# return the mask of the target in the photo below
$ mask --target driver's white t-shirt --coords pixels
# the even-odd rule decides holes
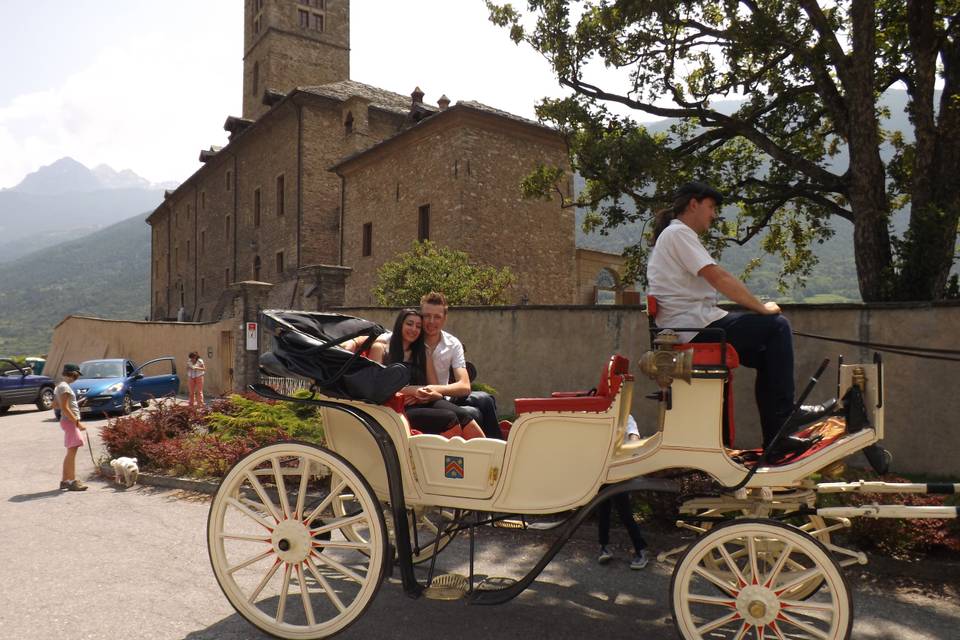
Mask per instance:
[[[717,306],[718,292],[703,278],[698,275],[700,270],[716,262],[703,246],[694,230],[679,220],[673,220],[657,240],[647,265],[648,293],[656,298],[658,306],[656,324],[660,327],[693,328],[705,327],[715,321],[726,316],[727,312]],[[682,342],[689,342],[696,334],[692,332],[682,332],[679,337]]]

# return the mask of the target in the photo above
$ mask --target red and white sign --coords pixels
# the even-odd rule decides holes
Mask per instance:
[[[258,348],[258,324],[255,322],[246,322],[246,350],[256,351]]]

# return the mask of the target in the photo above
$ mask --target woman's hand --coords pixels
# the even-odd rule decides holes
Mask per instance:
[[[429,385],[418,388],[416,394],[417,399],[424,402],[438,400],[443,398],[443,395],[439,392],[435,390]]]

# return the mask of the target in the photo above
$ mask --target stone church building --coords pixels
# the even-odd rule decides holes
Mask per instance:
[[[596,251],[584,263],[593,274],[578,273],[573,210],[560,208],[558,201],[523,200],[518,184],[539,163],[568,167],[565,145],[555,130],[482,104],[439,96],[432,105],[419,88],[407,96],[350,80],[349,0],[244,0],[243,114],[226,118],[229,144],[200,151],[201,166],[148,217],[152,235],[151,318],[207,322],[234,316],[238,285],[256,285],[258,306],[311,309],[375,304],[372,293],[378,267],[423,238],[468,253],[474,261],[511,269],[518,279],[508,295],[514,304],[582,304],[596,301]],[[564,188],[574,188],[571,176]]]

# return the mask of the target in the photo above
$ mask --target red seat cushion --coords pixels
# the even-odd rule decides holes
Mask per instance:
[[[629,369],[629,359],[616,354],[610,358],[604,369],[595,395],[574,395],[578,393],[586,394],[588,392],[555,392],[550,398],[521,398],[515,399],[515,411],[517,415],[537,411],[569,411],[604,412],[609,409],[615,396],[619,393],[622,383],[625,379],[632,380],[632,376],[628,373]]]
[[[726,355],[724,359],[721,353],[721,343],[685,343],[674,345],[674,350],[693,350],[693,365],[718,365],[725,364],[730,370],[739,367],[739,355],[731,344],[726,343]]]

